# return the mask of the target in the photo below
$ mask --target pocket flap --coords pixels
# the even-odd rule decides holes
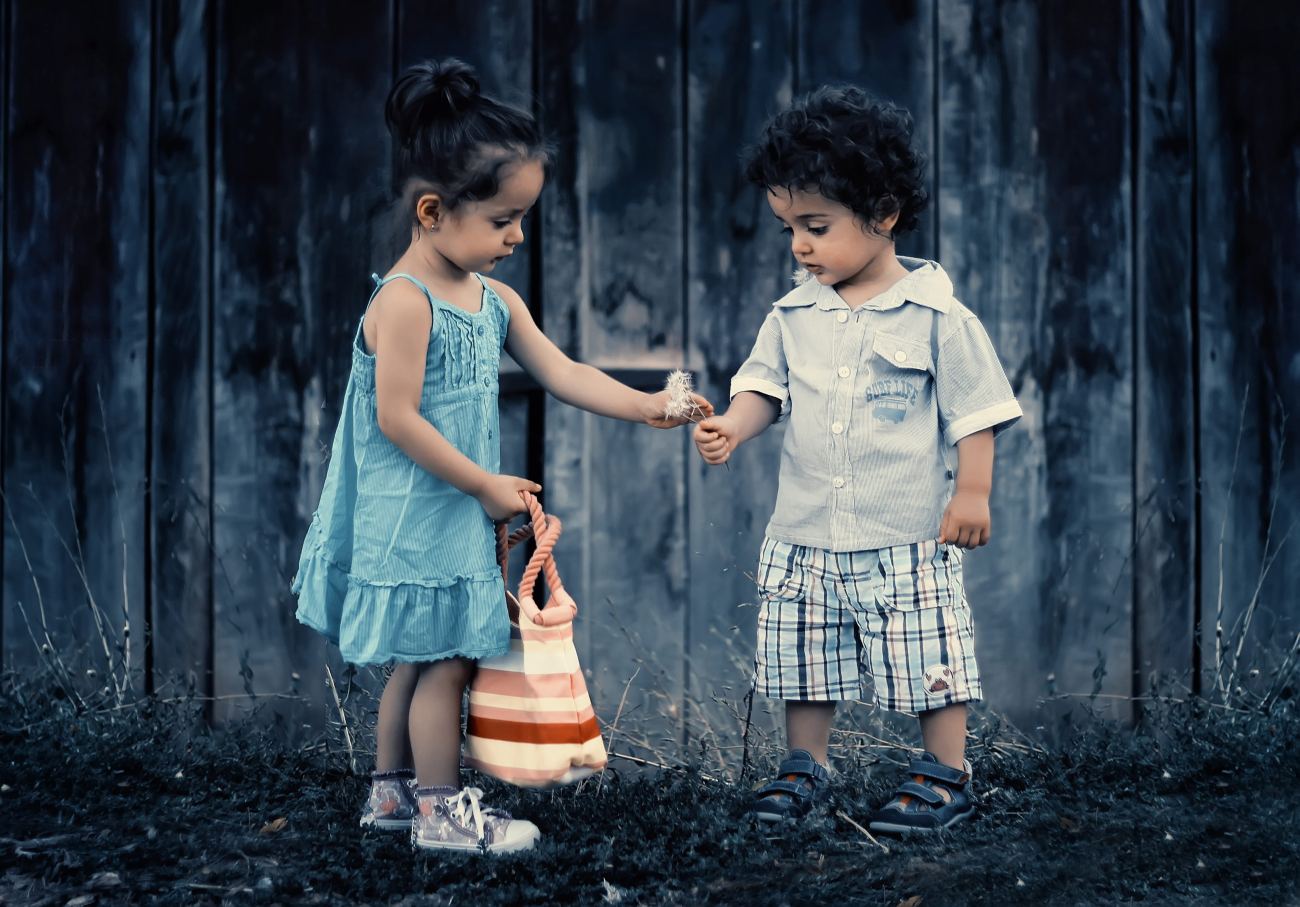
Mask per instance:
[[[898,368],[928,370],[932,367],[929,344],[906,339],[883,331],[876,331],[872,344],[873,352]]]

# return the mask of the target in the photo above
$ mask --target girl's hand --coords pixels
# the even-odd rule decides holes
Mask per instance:
[[[738,427],[733,419],[723,415],[705,419],[696,426],[693,437],[698,450],[703,459],[710,465],[718,465],[726,463],[736,445],[734,442],[738,432]]]
[[[667,412],[670,396],[667,390],[645,394],[645,400],[642,407],[642,421],[655,428],[666,429],[673,428],[688,423],[695,423],[714,414],[714,407],[707,399],[697,394],[691,394],[695,409],[685,416],[668,417]]]
[[[991,524],[988,495],[976,492],[958,490],[953,496],[942,517],[938,542],[969,549],[985,545],[990,538]]]
[[[520,492],[540,493],[542,487],[533,481],[518,477],[500,474],[490,474],[475,496],[493,522],[504,522],[519,514],[527,512],[527,507]]]

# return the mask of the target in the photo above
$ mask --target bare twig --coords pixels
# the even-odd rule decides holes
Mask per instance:
[[[1218,545],[1218,573],[1215,626],[1215,684],[1221,692],[1226,692],[1223,682],[1223,622],[1224,600],[1224,560],[1226,531],[1230,508],[1225,506]],[[1249,381],[1244,388],[1239,419],[1239,426],[1235,444],[1234,454],[1227,491],[1227,501],[1231,501],[1237,473],[1241,444],[1243,438],[1247,404],[1250,390]]]
[[[631,685],[642,669],[638,666],[625,684],[614,720],[610,727],[606,744],[607,752],[612,750],[615,737]],[[603,773],[597,787],[598,795],[603,789],[604,776]]]
[[[878,847],[886,854],[890,854],[890,848],[878,840],[864,827],[850,817],[842,810],[837,810],[836,815],[850,824],[869,840],[873,844]]]
[[[325,668],[328,687],[333,697],[339,716],[346,745],[348,749],[350,770],[355,775],[357,770],[354,747],[348,720],[339,697],[335,681],[330,667],[326,663]]]

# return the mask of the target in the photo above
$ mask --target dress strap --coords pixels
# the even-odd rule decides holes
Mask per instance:
[[[409,281],[413,284],[423,293],[431,308],[431,312],[436,315],[438,305],[430,290],[418,279],[406,273],[399,272],[391,275],[386,278],[381,278],[376,274],[372,274],[372,278],[376,283],[375,289],[372,293],[371,301],[383,286],[392,281],[401,278]]]

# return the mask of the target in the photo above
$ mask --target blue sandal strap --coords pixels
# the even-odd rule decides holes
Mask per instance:
[[[760,799],[773,794],[785,794],[801,799],[809,798],[812,794],[808,786],[793,782],[782,780],[774,780],[765,785],[756,792],[755,796]]]
[[[897,790],[897,795],[905,795],[914,797],[931,806],[943,806],[947,801],[939,794],[930,788],[914,781],[908,781],[901,784]]]
[[[830,779],[829,771],[814,759],[806,751],[796,750],[780,763],[777,772],[777,776],[796,775],[810,778],[821,783],[828,783]]]
[[[969,773],[941,763],[920,759],[912,759],[909,764],[908,773],[937,781],[947,786],[958,788],[964,787],[970,779]]]

